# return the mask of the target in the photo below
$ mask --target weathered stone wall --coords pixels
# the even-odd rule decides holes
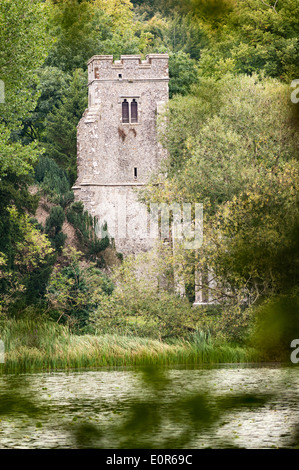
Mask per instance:
[[[88,63],[89,106],[78,125],[78,178],[74,188],[76,200],[82,200],[86,209],[102,223],[107,220],[109,233],[114,237],[117,250],[127,254],[147,250],[152,246],[152,240],[143,236],[146,229],[145,208],[137,200],[137,192],[148,180],[149,176],[156,170],[165,155],[165,150],[157,143],[156,120],[159,110],[168,99],[168,54],[150,54],[145,61],[141,61],[139,56],[122,56],[120,61],[113,62],[113,56],[94,56]],[[122,123],[122,103],[124,99],[138,101],[138,123]]]

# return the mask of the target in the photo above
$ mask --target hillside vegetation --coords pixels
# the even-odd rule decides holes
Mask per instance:
[[[41,322],[58,336],[68,335],[67,357],[72,349],[82,358],[99,350],[102,358],[129,357],[129,363],[134,363],[133,348],[155,349],[159,341],[180,361],[178,350],[193,350],[190,335],[202,335],[220,347],[259,347],[260,357],[272,360],[287,359],[291,340],[299,337],[298,266],[299,217],[298,210],[299,93],[296,88],[299,77],[299,5],[297,0],[242,0],[164,0],[57,0],[2,0],[0,6],[0,78],[5,97],[0,104],[0,334],[7,341],[17,322],[22,332]],[[155,186],[155,174],[141,195],[143,201],[174,203],[204,203],[204,241],[200,250],[185,250],[178,245],[175,257],[169,246],[159,245],[155,253],[125,259],[115,250],[113,239],[100,233],[106,222],[92,218],[75,199],[71,187],[76,179],[76,128],[87,105],[87,60],[94,55],[112,54],[116,60],[123,54],[169,53],[170,101],[158,129],[159,139],[168,151],[168,157],[159,170],[162,185]],[[215,278],[214,305],[193,308],[196,270],[208,270]],[[42,365],[47,349],[27,343],[25,339],[14,350],[6,343],[9,359],[21,354]],[[68,365],[105,364],[104,360],[69,360]],[[176,274],[185,282],[185,297],[176,294]],[[130,339],[119,352],[116,334]],[[56,341],[52,357],[63,364]],[[200,287],[205,289],[208,281],[203,277]],[[147,266],[147,275],[141,275],[142,267]],[[230,354],[219,357],[229,361]]]

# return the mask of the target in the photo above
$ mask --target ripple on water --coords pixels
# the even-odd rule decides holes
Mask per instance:
[[[169,369],[165,372],[169,380],[159,389],[152,386],[146,386],[140,377],[140,369],[42,373],[0,376],[0,394],[2,398],[1,417],[0,448],[69,448],[101,446],[105,448],[118,448],[128,445],[128,440],[115,431],[119,425],[127,420],[132,407],[139,403],[155,403],[159,410],[161,421],[151,434],[146,435],[143,429],[139,434],[135,428],[126,428],[128,432],[136,432],[135,445],[138,439],[139,447],[147,448],[149,444],[155,448],[182,448],[185,444],[189,448],[218,447],[266,448],[277,447],[291,447],[299,421],[299,406],[298,402],[299,380],[299,369],[273,366],[226,366],[219,367],[183,368]],[[178,420],[178,404],[180,400],[200,393],[207,398],[209,412],[218,418],[212,424],[199,426],[192,422],[193,429],[187,419]],[[266,397],[265,401],[260,407],[244,406],[227,408],[219,414],[219,400],[249,394]],[[185,431],[190,434],[188,444],[181,438]],[[83,427],[87,433],[81,435],[77,432]],[[14,399],[9,398],[12,393]]]

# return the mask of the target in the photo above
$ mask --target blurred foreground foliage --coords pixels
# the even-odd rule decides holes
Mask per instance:
[[[215,428],[224,425],[231,413],[241,410],[254,410],[264,407],[271,398],[272,394],[250,393],[238,394],[230,393],[225,396],[218,396],[205,391],[192,390],[181,396],[174,394],[175,384],[165,369],[145,367],[138,370],[137,374],[143,391],[143,398],[134,398],[124,405],[122,401],[113,403],[113,413],[119,415],[108,424],[96,425],[90,422],[77,423],[75,418],[67,424],[61,424],[61,430],[68,434],[69,447],[75,448],[152,449],[175,449],[192,448],[196,439],[201,433],[214,432]],[[47,417],[52,408],[39,403],[38,398],[34,395],[26,378],[12,376],[5,378],[5,391],[0,393],[1,398],[0,415],[2,420],[25,417],[37,426],[41,435],[47,426]],[[103,409],[107,410],[104,397],[96,396],[93,406],[100,413]],[[227,437],[223,442],[219,441],[219,447],[238,447],[231,437]],[[82,401],[81,406],[85,412],[85,405],[90,410],[90,403]],[[177,430],[174,435],[173,428]],[[59,423],[57,429],[59,431]]]

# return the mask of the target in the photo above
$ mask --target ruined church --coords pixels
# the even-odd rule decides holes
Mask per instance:
[[[120,59],[114,61],[111,55],[93,56],[88,63],[88,105],[78,125],[77,142],[77,155],[78,177],[74,187],[75,199],[83,202],[85,209],[101,223],[107,223],[109,237],[114,239],[116,250],[126,255],[139,253],[153,248],[154,240],[149,233],[149,214],[145,205],[138,200],[138,190],[145,186],[152,174],[156,172],[167,153],[159,143],[157,136],[157,117],[164,108],[168,100],[168,89],[169,75],[167,54],[150,54],[142,61],[139,55],[122,55]],[[201,273],[195,273],[195,304],[209,303],[211,299],[209,290],[201,288]],[[98,232],[99,236],[107,234]]]

